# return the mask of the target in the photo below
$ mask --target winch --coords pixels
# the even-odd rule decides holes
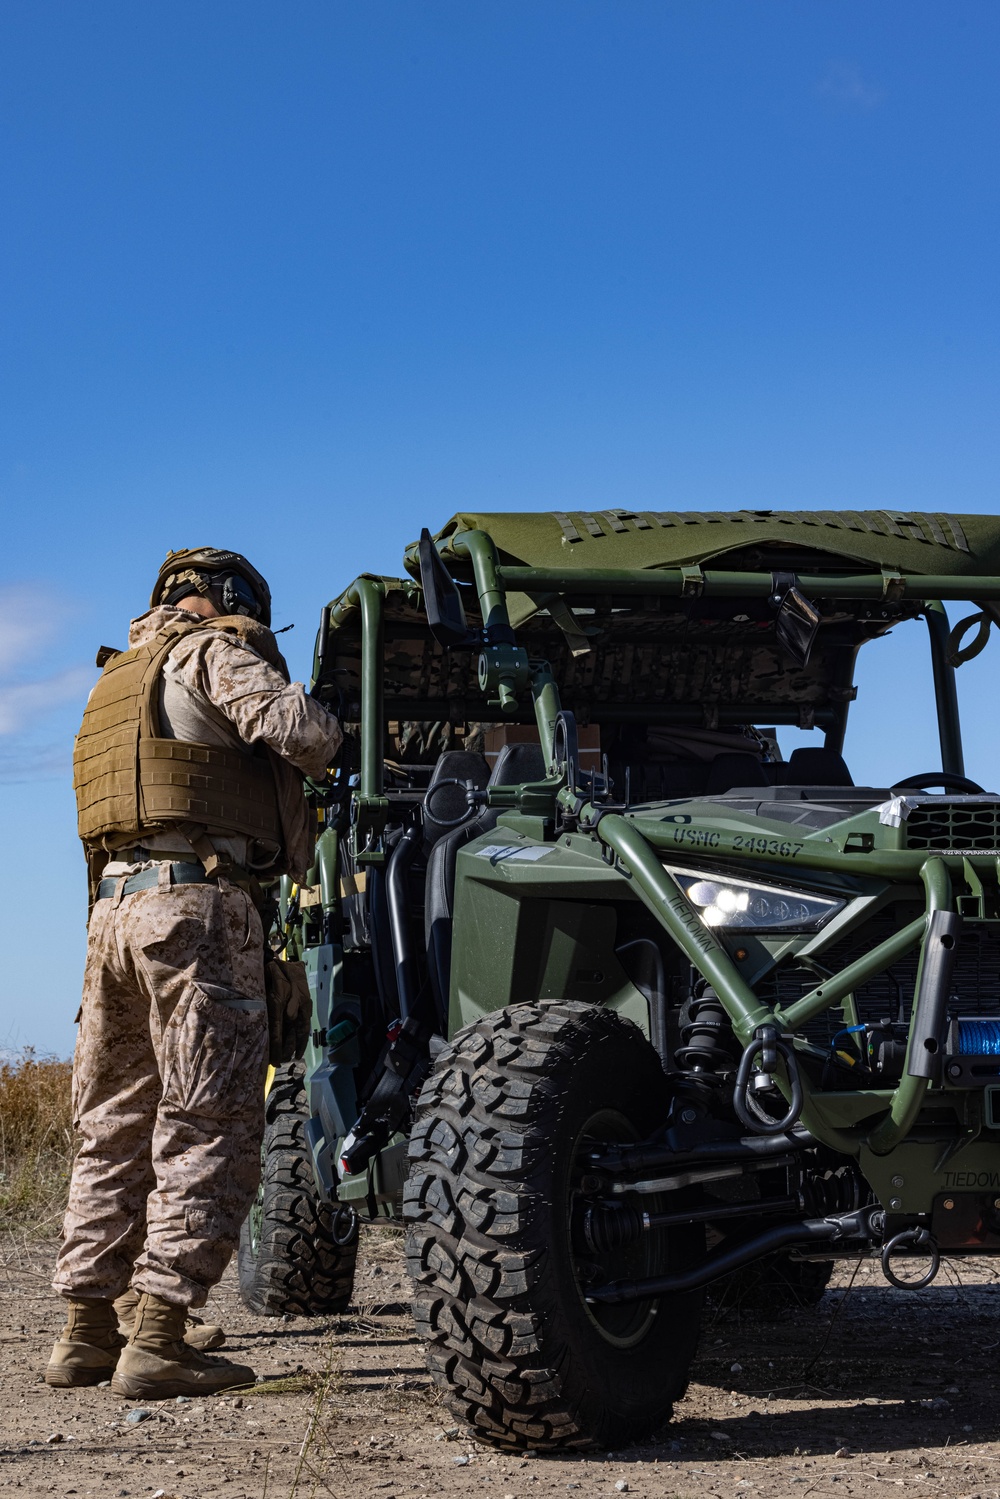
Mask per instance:
[[[946,1084],[962,1088],[983,1087],[1000,1082],[1000,1018],[957,1017],[949,1023],[943,1073]]]

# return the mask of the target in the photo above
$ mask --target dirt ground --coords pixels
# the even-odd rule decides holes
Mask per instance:
[[[398,1238],[389,1229],[366,1232],[354,1306],[340,1319],[260,1320],[243,1309],[230,1271],[207,1312],[226,1324],[233,1353],[254,1364],[264,1382],[242,1397],[149,1405],[146,1420],[128,1422],[130,1406],[105,1389],[55,1391],[42,1384],[40,1371],[62,1320],[60,1305],[47,1286],[54,1245],[4,1242],[0,1258],[5,1313],[0,1334],[0,1492],[100,1499],[293,1499],[330,1495],[341,1499],[397,1499],[438,1494],[523,1499],[575,1490],[581,1495],[702,1496],[871,1495],[881,1484],[950,1499],[1000,1499],[997,1398],[1000,1333],[999,1266],[989,1260],[946,1266],[934,1287],[913,1294],[891,1290],[871,1265],[840,1273],[818,1309],[771,1316],[709,1310],[689,1391],[670,1425],[645,1445],[581,1457],[511,1457],[474,1444],[455,1424],[430,1384],[410,1321]]]

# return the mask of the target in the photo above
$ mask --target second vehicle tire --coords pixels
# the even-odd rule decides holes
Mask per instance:
[[[670,1417],[673,1401],[682,1394],[698,1338],[701,1293],[614,1306],[587,1304],[584,1288],[591,1282],[663,1273],[690,1265],[702,1253],[702,1232],[690,1227],[649,1234],[607,1256],[581,1242],[580,1213],[587,1200],[587,1148],[597,1140],[640,1140],[666,1119],[668,1086],[657,1055],[637,1027],[607,1009],[572,1002],[516,1006],[486,1017],[459,1034],[440,1057],[421,1094],[410,1146],[411,1168],[405,1198],[408,1267],[415,1284],[414,1309],[419,1333],[427,1340],[429,1368],[453,1409],[483,1439],[502,1446],[547,1449],[627,1443],[647,1435]]]
[[[352,1209],[320,1201],[317,1192],[304,1128],[308,1113],[301,1063],[278,1068],[267,1098],[261,1182],[256,1201],[243,1224],[238,1254],[240,1296],[251,1311],[268,1316],[282,1315],[321,1316],[345,1311],[351,1298],[358,1245],[358,1222]]]

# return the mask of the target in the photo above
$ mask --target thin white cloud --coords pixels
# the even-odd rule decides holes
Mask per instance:
[[[72,736],[68,734],[57,743],[26,743],[15,741],[0,742],[0,786],[21,784],[40,781],[61,780],[68,783],[72,774]]]
[[[0,784],[51,779],[65,775],[71,757],[73,732],[94,679],[94,669],[81,663],[54,671],[55,661],[45,659],[50,647],[62,643],[73,610],[70,604],[43,585],[22,583],[0,586]]]
[[[0,586],[0,673],[6,675],[21,668],[40,653],[57,636],[67,610],[53,596],[50,590],[30,584]]]
[[[886,96],[885,91],[865,78],[857,62],[840,60],[831,63],[825,75],[816,86],[816,93],[841,109],[862,113],[870,112],[883,103]]]
[[[0,683],[0,735],[13,735],[23,733],[55,709],[74,700],[84,702],[94,679],[92,668],[77,666],[40,680],[16,683]]]

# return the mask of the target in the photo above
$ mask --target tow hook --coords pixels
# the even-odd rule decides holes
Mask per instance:
[[[745,1127],[758,1134],[769,1135],[781,1134],[795,1125],[801,1113],[803,1093],[796,1057],[790,1037],[783,1037],[772,1024],[758,1027],[742,1055],[734,1087],[733,1106],[738,1118]],[[769,1093],[774,1087],[774,1076],[780,1057],[788,1078],[790,1097],[787,1111],[780,1119],[769,1116],[757,1101],[756,1095]],[[752,1070],[759,1056],[759,1071]]]
[[[930,1285],[936,1277],[940,1267],[941,1257],[937,1242],[925,1227],[915,1227],[902,1230],[884,1244],[881,1253],[881,1267],[886,1280],[897,1288],[905,1290],[920,1290]],[[930,1264],[923,1276],[917,1279],[904,1279],[893,1270],[891,1262],[894,1257],[917,1255],[929,1258]]]

